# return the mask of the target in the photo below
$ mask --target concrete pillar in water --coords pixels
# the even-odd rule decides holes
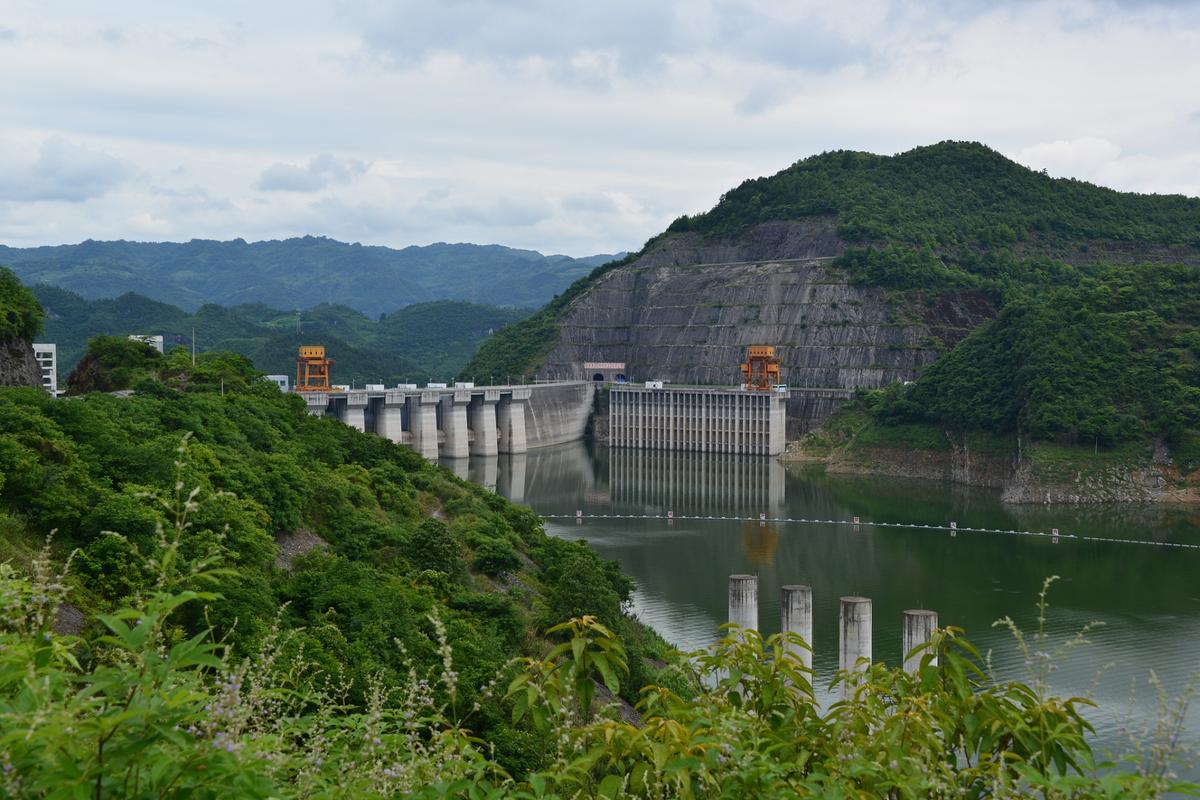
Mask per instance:
[[[457,390],[441,396],[442,414],[442,424],[445,437],[443,456],[456,459],[468,457],[470,453],[468,435],[467,407],[470,400],[470,390]]]
[[[494,456],[498,454],[497,425],[497,403],[500,397],[499,391],[490,389],[474,395],[468,408],[469,424],[473,437],[470,446],[470,455]]]
[[[438,458],[438,444],[436,414],[436,408],[439,401],[439,393],[435,391],[422,391],[409,397],[410,409],[409,417],[412,435],[412,447],[425,458],[434,459]]]
[[[802,585],[784,585],[781,591],[781,632],[796,634],[811,648],[813,643],[812,636],[813,625],[812,616],[812,590],[810,586]],[[812,650],[786,642],[785,649],[801,662],[805,668],[812,669]]]
[[[728,612],[728,621],[744,630],[758,630],[758,579],[756,575],[735,574],[729,577]]]
[[[379,408],[375,423],[375,430],[376,434],[395,443],[403,442],[403,423],[405,396],[401,391],[390,390],[385,392],[383,403]]]
[[[528,388],[513,388],[510,398],[502,398],[497,405],[497,426],[499,430],[499,441],[498,448],[500,453],[523,453],[527,452],[526,427],[526,408],[531,392]]]
[[[920,666],[921,660],[925,654],[925,649],[910,658],[910,654],[914,649],[930,640],[934,629],[938,626],[938,616],[936,612],[922,609],[904,611],[902,637],[902,649],[903,667],[905,671],[911,674],[916,672]],[[932,664],[937,664],[937,659],[935,654]]]
[[[872,659],[872,601],[868,598],[853,596],[847,596],[840,599],[840,670],[864,672]],[[842,684],[842,698],[851,696],[847,686]]]
[[[340,407],[342,413],[341,422],[361,432],[366,430],[365,412],[370,396],[365,392],[348,392],[345,404]]]

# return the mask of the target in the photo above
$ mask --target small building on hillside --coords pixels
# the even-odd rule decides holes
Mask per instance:
[[[286,393],[290,391],[290,376],[285,374],[272,374],[264,376],[264,379],[277,385],[280,391]]]
[[[130,334],[127,339],[134,341],[140,341],[153,347],[160,353],[164,352],[164,335],[152,335]]]
[[[41,371],[42,388],[54,396],[59,396],[57,377],[57,360],[56,343],[32,343],[32,349]]]

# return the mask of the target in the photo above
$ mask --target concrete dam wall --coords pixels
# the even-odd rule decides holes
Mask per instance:
[[[526,406],[526,435],[529,449],[559,444],[584,438],[593,405],[593,397],[597,387],[587,382],[555,384],[537,387],[531,393]]]
[[[583,439],[588,426],[596,386],[583,381],[515,386],[490,386],[458,385],[451,387],[378,389],[303,393],[310,415],[335,417],[347,425],[411,446],[427,458],[465,458],[472,455],[520,454],[532,449]]]

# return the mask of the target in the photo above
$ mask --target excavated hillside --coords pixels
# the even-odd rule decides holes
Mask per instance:
[[[748,344],[776,343],[786,381],[794,387],[837,389],[875,388],[914,378],[921,370],[995,312],[988,300],[979,292],[944,293],[936,298],[904,297],[880,288],[852,284],[846,272],[830,265],[846,246],[835,236],[835,222],[829,218],[789,223],[765,223],[737,242],[705,243],[698,234],[667,236],[632,263],[605,274],[561,314],[558,340],[538,374],[547,378],[578,377],[585,361],[625,361],[630,379],[661,379],[677,383],[718,385],[735,383]],[[837,395],[796,393],[789,410],[794,435],[827,416],[836,405]]]
[[[0,338],[0,386],[17,386],[40,387],[42,383],[40,366],[36,360],[30,342],[21,338],[12,337],[8,338]]]
[[[34,355],[31,343],[41,330],[42,310],[35,297],[19,281],[10,269],[0,266],[0,386],[41,386],[41,369]]]

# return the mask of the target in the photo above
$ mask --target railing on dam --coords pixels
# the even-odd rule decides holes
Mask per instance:
[[[310,415],[332,416],[361,431],[370,432],[412,447],[427,458],[463,458],[473,455],[495,455],[499,453],[525,453],[528,449],[582,439],[591,410],[594,387],[584,381],[562,381],[529,385],[417,387],[303,393]]]

